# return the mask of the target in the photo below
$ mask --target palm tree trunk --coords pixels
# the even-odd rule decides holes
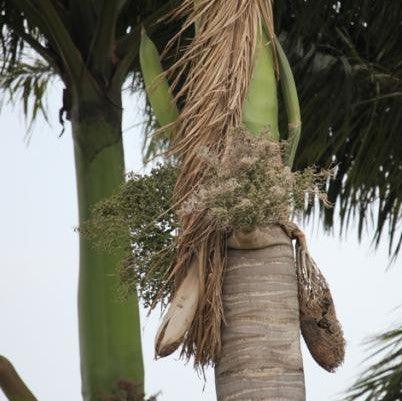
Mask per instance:
[[[303,368],[300,346],[299,311],[297,284],[292,245],[289,238],[280,227],[271,227],[269,240],[262,249],[252,249],[252,243],[242,242],[233,245],[236,249],[228,249],[228,261],[223,284],[223,298],[225,321],[222,326],[222,345],[221,356],[215,369],[217,396],[219,401],[252,401],[256,400],[273,401],[305,401],[305,394]]]
[[[139,313],[137,300],[134,295],[123,302],[117,299],[117,291],[119,280],[116,270],[122,255],[110,255],[93,248],[86,238],[80,236],[80,259],[78,303],[82,385],[83,401],[100,401],[103,395],[111,395],[119,379],[135,382],[142,389],[143,383],[143,365],[141,347]],[[93,97],[88,101],[79,96],[73,105],[71,122],[73,131],[76,168],[80,224],[88,219],[92,206],[111,195],[124,181],[124,158],[121,127],[121,102],[120,94],[112,101],[106,101],[105,96]]]

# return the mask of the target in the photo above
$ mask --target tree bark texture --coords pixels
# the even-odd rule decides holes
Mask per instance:
[[[227,266],[224,277],[223,290],[223,301],[225,321],[221,330],[222,346],[221,353],[215,369],[217,395],[218,401],[305,401],[304,377],[300,343],[300,333],[298,291],[292,244],[290,238],[276,225],[269,230],[269,240],[262,249],[251,249],[250,243],[245,242],[247,249],[229,249]],[[239,241],[235,241],[234,248],[240,248]]]

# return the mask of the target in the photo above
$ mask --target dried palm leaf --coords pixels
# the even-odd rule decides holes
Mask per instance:
[[[258,40],[261,36],[264,24],[273,35],[270,2],[262,0],[247,0],[240,2],[236,0],[197,0],[195,8],[192,1],[185,0],[182,6],[176,11],[175,16],[187,15],[182,32],[195,23],[197,32],[190,44],[185,48],[183,57],[169,70],[175,87],[185,75],[185,81],[179,88],[176,99],[185,101],[178,120],[178,132],[173,142],[172,151],[181,161],[181,172],[177,180],[174,193],[176,202],[180,204],[201,184],[208,173],[209,165],[201,155],[203,149],[221,156],[228,136],[233,129],[239,127],[242,122],[242,111],[253,70],[254,56]],[[171,274],[178,285],[183,280],[191,260],[195,255],[200,261],[200,279],[204,285],[200,295],[198,311],[185,339],[183,351],[186,355],[195,357],[195,365],[203,365],[214,361],[220,349],[220,328],[222,317],[221,287],[226,248],[224,234],[205,217],[205,212],[200,211],[183,217],[180,222],[181,230],[178,237],[177,258]]]
[[[296,268],[298,283],[298,291],[300,318],[300,325],[302,334],[310,353],[316,362],[327,371],[332,372],[343,362],[345,354],[345,341],[341,326],[336,316],[335,307],[329,287],[325,278],[312,258],[308,251],[304,233],[293,223],[289,223],[283,226],[289,237],[296,240]]]

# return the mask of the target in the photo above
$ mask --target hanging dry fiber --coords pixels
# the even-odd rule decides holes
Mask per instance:
[[[231,131],[241,125],[243,105],[247,92],[253,69],[254,56],[258,35],[262,34],[263,19],[269,15],[269,2],[265,0],[214,0],[197,0],[195,10],[193,1],[185,0],[174,16],[188,15],[183,27],[183,31],[195,23],[197,30],[196,35],[185,51],[183,57],[169,70],[175,85],[185,73],[187,78],[176,97],[184,100],[184,106],[178,119],[178,130],[173,142],[171,152],[180,160],[181,168],[174,192],[175,204],[181,205],[199,186],[209,171],[209,166],[201,156],[203,148],[221,156],[227,139]],[[176,261],[170,275],[178,288],[185,277],[193,256],[199,259],[200,295],[197,312],[184,340],[183,352],[187,357],[194,356],[195,366],[202,366],[215,361],[220,349],[220,330],[223,313],[221,294],[223,271],[225,263],[226,247],[224,234],[205,217],[205,212],[201,211],[182,218],[180,222],[181,230],[178,237]]]
[[[295,263],[298,282],[298,293],[299,303],[301,332],[308,348],[312,356],[319,365],[329,372],[333,372],[339,365],[343,363],[345,354],[345,341],[341,326],[336,316],[335,307],[329,287],[323,275],[309,253],[304,234],[296,224],[290,222],[283,226],[289,237],[296,240],[295,253],[296,258]]]

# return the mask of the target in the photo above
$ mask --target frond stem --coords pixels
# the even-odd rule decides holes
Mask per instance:
[[[0,355],[0,387],[6,396],[9,401],[37,401],[36,397],[32,393],[27,386],[23,381],[9,360],[3,356]]]

